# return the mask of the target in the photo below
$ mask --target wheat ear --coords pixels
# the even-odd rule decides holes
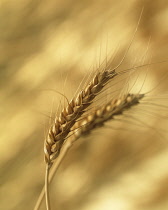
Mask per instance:
[[[93,79],[86,88],[79,93],[76,98],[72,99],[71,101],[66,108],[63,109],[58,118],[55,118],[55,120],[54,124],[50,127],[47,138],[45,139],[44,148],[45,158],[45,162],[51,167],[53,162],[58,156],[63,143],[64,143],[65,139],[68,135],[71,129],[75,123],[77,119],[79,119],[86,109],[92,102],[94,98],[98,95],[106,84],[108,82],[113,78],[119,74],[114,71],[116,70],[104,70],[103,72],[99,72],[95,75]]]

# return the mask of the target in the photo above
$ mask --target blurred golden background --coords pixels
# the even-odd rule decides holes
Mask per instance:
[[[45,165],[43,159],[43,151],[44,133],[49,124],[49,118],[51,111],[55,112],[62,99],[60,95],[50,90],[56,90],[62,92],[70,99],[74,94],[82,79],[87,77],[92,70],[108,55],[112,55],[117,48],[118,50],[114,66],[120,61],[129,43],[134,32],[143,6],[144,10],[141,22],[133,44],[121,69],[140,62],[147,46],[151,35],[151,42],[148,52],[152,57],[153,62],[168,60],[168,0],[120,1],[114,0],[82,1],[68,0],[64,1],[56,0],[0,0],[0,7],[0,129],[0,180],[1,184],[0,191],[0,209],[7,210],[33,209],[36,201],[44,183],[44,175]],[[131,130],[133,123],[121,125],[127,130],[115,130],[107,128],[95,131],[89,138],[79,140],[67,155],[50,187],[52,209],[76,210],[74,209],[87,210],[168,210],[168,148],[167,121],[160,117],[151,117],[152,121],[147,115],[146,123],[151,120],[149,127],[138,132],[138,127]],[[168,62],[150,66],[155,82],[160,81],[162,75],[167,72]],[[163,125],[165,131],[161,132],[161,136],[153,131]],[[163,87],[165,92],[168,87],[165,80]],[[168,110],[158,107],[159,112]],[[44,201],[40,209],[45,209]],[[120,122],[114,126],[120,128]]]

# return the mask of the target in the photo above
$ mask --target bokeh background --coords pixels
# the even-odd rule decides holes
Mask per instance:
[[[63,107],[66,101],[55,91],[63,92],[70,100],[82,80],[86,81],[90,72],[97,68],[102,61],[115,53],[117,55],[111,67],[115,66],[121,59],[133,36],[143,5],[144,10],[138,31],[126,59],[120,69],[125,69],[130,66],[142,64],[143,57],[149,56],[148,61],[158,62],[168,59],[168,0],[125,1],[109,0],[87,1],[68,0],[64,1],[56,0],[0,0],[0,169],[0,209],[5,210],[33,209],[44,182],[45,165],[43,159],[43,148],[45,132],[48,128],[51,114],[56,112],[58,106]],[[60,167],[57,174],[50,187],[52,209],[65,210],[79,209],[84,210],[164,210],[168,209],[168,148],[167,121],[168,111],[166,105],[168,101],[168,95],[154,97],[154,103],[161,104],[165,106],[145,106],[140,110],[136,109],[126,115],[123,121],[113,121],[113,127],[108,126],[94,132],[89,137],[80,139],[69,152]],[[168,62],[150,65],[148,78],[151,84],[162,83],[162,87],[157,89],[160,95],[167,91],[167,79],[161,80],[167,71]],[[132,114],[140,114],[143,122],[139,122],[139,117],[131,118]],[[40,209],[45,209],[44,201]],[[151,36],[149,50],[147,47]]]

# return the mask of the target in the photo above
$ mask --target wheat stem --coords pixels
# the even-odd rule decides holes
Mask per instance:
[[[50,202],[49,193],[49,188],[48,190],[49,184],[49,172],[50,168],[48,164],[46,164],[46,168],[45,179],[45,192],[46,204],[46,208],[47,210],[51,210]]]

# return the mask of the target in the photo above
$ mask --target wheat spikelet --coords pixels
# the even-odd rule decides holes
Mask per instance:
[[[55,120],[54,124],[50,127],[47,138],[46,139],[44,145],[45,160],[47,164],[51,167],[53,162],[59,154],[63,143],[65,139],[68,135],[71,129],[75,123],[78,118],[84,113],[86,108],[91,104],[93,100],[101,91],[108,81],[109,81],[113,78],[119,74],[114,70],[105,70],[102,72],[98,72],[94,77],[91,83],[83,90],[78,94],[76,98],[72,99],[71,101],[66,108],[63,109],[58,118],[55,118]]]

